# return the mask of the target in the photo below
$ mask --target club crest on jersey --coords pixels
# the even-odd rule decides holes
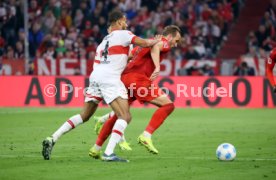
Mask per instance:
[[[169,48],[169,46],[167,42],[164,42],[163,47],[164,48]]]
[[[268,64],[272,64],[272,60],[269,56],[268,59]]]

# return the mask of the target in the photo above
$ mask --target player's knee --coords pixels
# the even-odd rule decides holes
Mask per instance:
[[[125,112],[127,113],[122,113],[120,116],[121,119],[123,119],[129,123],[130,123],[130,122],[132,118],[130,112]]]
[[[81,113],[80,115],[83,121],[84,122],[88,121],[90,119],[91,115],[92,114],[86,113]]]
[[[174,111],[175,107],[174,103],[169,103],[165,105],[167,108],[167,109],[169,112],[170,113]]]
[[[130,113],[128,112],[126,113],[125,114],[124,120],[125,119],[129,124],[132,118]]]
[[[172,104],[171,102],[170,107],[171,112],[173,112],[175,108],[175,106],[173,102]]]
[[[132,118],[131,114],[128,112],[127,115],[127,120],[126,120],[129,124]]]

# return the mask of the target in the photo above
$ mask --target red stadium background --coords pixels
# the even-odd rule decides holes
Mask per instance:
[[[251,108],[263,108],[267,107],[272,108],[276,106],[276,95],[272,93],[272,89],[268,81],[263,77],[220,77],[179,77],[169,76],[160,78],[155,82],[161,87],[166,87],[169,91],[169,96],[175,103],[176,107],[203,107],[236,108],[240,107]],[[82,76],[4,76],[0,78],[0,106],[5,107],[54,107],[58,106],[63,107],[82,107],[84,99],[83,89],[89,85],[89,78]],[[212,87],[213,85],[215,91],[209,90],[207,96],[203,96],[201,88]],[[53,92],[53,89],[46,89],[50,86],[55,86],[57,89],[57,94],[55,95],[50,94],[50,98],[47,91]],[[70,93],[63,93],[69,90],[67,85],[71,84],[74,90]],[[134,107],[143,107],[148,105],[142,105],[137,102],[134,103]],[[215,92],[219,91],[222,96],[218,97]],[[186,91],[184,90],[183,86],[186,86]],[[221,87],[225,88],[221,92]],[[102,102],[101,106],[106,106]],[[60,91],[64,87],[64,91]]]

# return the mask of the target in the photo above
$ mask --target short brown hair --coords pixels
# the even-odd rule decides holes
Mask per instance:
[[[175,25],[168,25],[170,26],[166,26],[163,31],[162,34],[162,35],[166,36],[170,34],[172,34],[173,37],[175,37],[178,31],[181,36],[181,31],[179,27]]]
[[[113,11],[109,14],[108,21],[108,25],[112,25],[110,24],[114,23],[120,19],[124,17],[124,13],[120,12],[122,11],[115,10]]]

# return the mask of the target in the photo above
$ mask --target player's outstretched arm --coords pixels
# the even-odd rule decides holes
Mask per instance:
[[[160,41],[151,48],[151,55],[153,62],[155,66],[155,69],[150,78],[151,81],[152,79],[152,81],[156,79],[158,77],[160,70],[160,53],[162,49],[163,45],[163,43],[164,42]]]
[[[153,46],[157,43],[160,42],[161,39],[143,39],[139,37],[136,37],[134,40],[133,44],[143,47],[149,47]]]

